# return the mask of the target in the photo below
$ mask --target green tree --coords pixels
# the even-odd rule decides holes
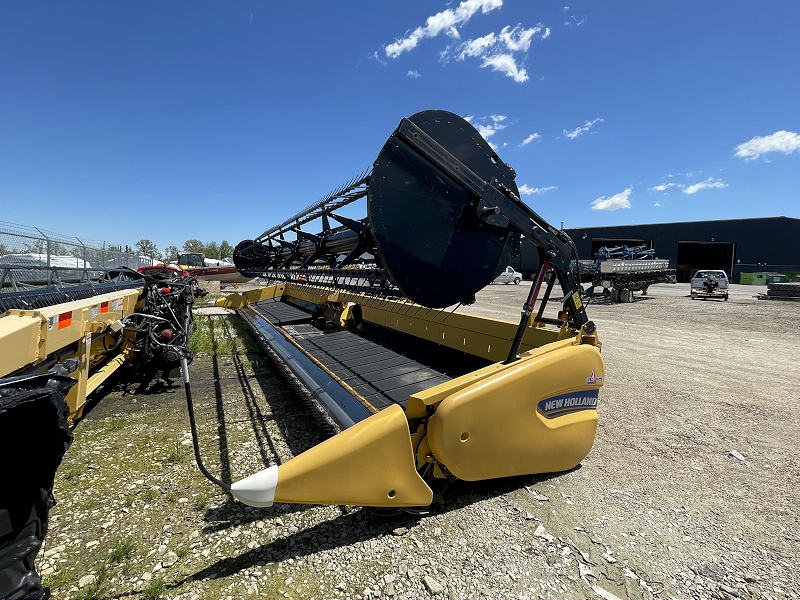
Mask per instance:
[[[166,247],[163,253],[163,259],[165,262],[169,262],[177,260],[177,256],[179,251],[177,247],[172,245]]]
[[[205,245],[204,253],[207,258],[218,259],[220,258],[219,254],[219,246],[215,241],[211,241]]]
[[[183,246],[183,250],[187,252],[204,253],[205,248],[205,244],[201,241],[197,239],[189,239],[184,242]]]
[[[148,239],[140,239],[135,245],[137,252],[141,255],[152,258],[158,259],[160,258],[160,254],[156,246],[153,242]]]
[[[223,240],[219,247],[219,258],[221,259],[228,258],[232,257],[234,249],[227,240]]]

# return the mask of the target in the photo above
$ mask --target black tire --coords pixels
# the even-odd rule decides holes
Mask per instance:
[[[513,281],[514,285],[519,285],[520,283],[520,278],[516,277],[515,277]]]

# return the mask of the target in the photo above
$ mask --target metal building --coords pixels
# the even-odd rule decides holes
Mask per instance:
[[[566,229],[575,242],[580,257],[589,259],[601,246],[644,245],[655,248],[657,257],[670,260],[670,268],[675,268],[678,282],[688,282],[694,272],[699,269],[721,269],[730,274],[733,281],[738,283],[741,272],[800,272],[800,219],[781,216],[762,218],[592,227]],[[535,250],[530,244],[523,244],[517,264],[511,264],[527,276],[534,271],[537,262]]]

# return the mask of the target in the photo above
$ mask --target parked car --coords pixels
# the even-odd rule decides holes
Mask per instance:
[[[699,270],[692,276],[690,287],[690,295],[692,299],[699,298],[720,298],[727,301],[729,283],[727,275],[724,271],[716,270]]]
[[[507,284],[512,283],[517,285],[521,282],[523,275],[515,270],[509,266],[491,283],[503,283]]]

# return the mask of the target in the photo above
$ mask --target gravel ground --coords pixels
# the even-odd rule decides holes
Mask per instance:
[[[583,464],[569,473],[448,486],[443,504],[427,515],[383,517],[359,508],[284,505],[256,510],[235,502],[204,479],[193,464],[183,392],[177,375],[172,383],[131,376],[131,384],[110,389],[74,430],[76,438],[57,475],[50,534],[38,565],[59,598],[222,598],[297,597],[366,599],[382,597],[517,598],[799,598],[797,568],[800,480],[797,368],[800,303],[753,300],[750,286],[734,286],[730,302],[690,301],[680,286],[652,286],[648,296],[628,305],[590,304],[588,314],[598,324],[607,371],[599,408],[600,425],[595,446]],[[247,354],[198,356],[191,367],[203,452],[210,470],[232,480],[288,459],[324,438],[275,367],[248,344],[225,344]],[[515,319],[529,285],[490,287],[478,294],[478,303],[458,310]],[[237,337],[234,315],[208,316],[215,340]]]

